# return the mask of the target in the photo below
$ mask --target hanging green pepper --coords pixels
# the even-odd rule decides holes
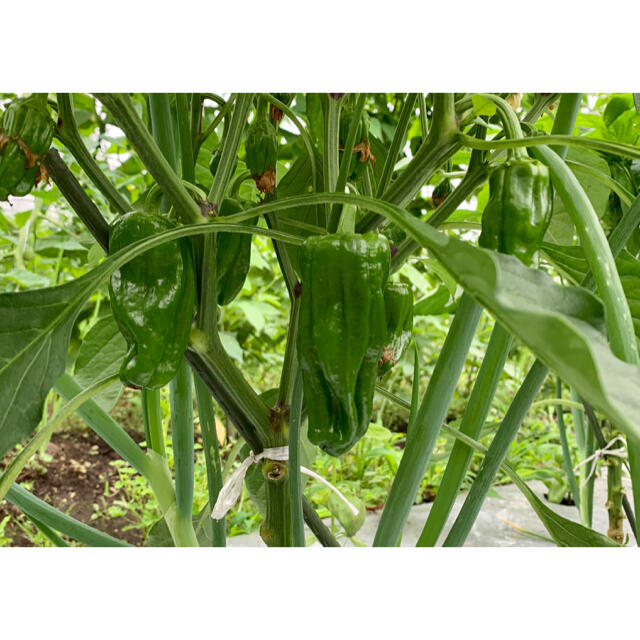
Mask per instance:
[[[356,179],[362,176],[369,160],[373,165],[376,161],[375,157],[371,152],[370,145],[368,137],[369,133],[369,117],[366,111],[363,110],[359,121],[357,127],[354,146],[352,150],[353,155],[351,160],[349,173],[352,179]],[[339,137],[339,143],[341,151],[344,152],[344,148],[348,136],[351,120],[353,116],[353,110],[351,106],[347,105],[341,112],[340,116]]]
[[[254,121],[248,129],[245,145],[246,155],[246,165],[252,176],[258,189],[262,193],[273,193],[276,181],[276,165],[278,148],[277,135],[275,127],[265,114],[259,113]]]
[[[413,293],[409,285],[399,282],[389,282],[386,286],[384,292],[384,299],[387,330],[387,340],[378,364],[378,374],[381,378],[392,369],[405,352],[411,339],[413,323]]]
[[[218,304],[225,305],[232,301],[242,288],[250,267],[251,248],[252,236],[248,234],[220,232],[217,237],[216,261],[217,265],[217,286]],[[226,216],[242,212],[242,206],[235,200],[228,198],[223,201],[220,210],[220,215]],[[242,224],[249,225],[256,225],[258,218],[256,217]]]
[[[283,116],[282,110],[276,106],[270,103],[270,112],[274,125],[278,126],[282,120]],[[278,100],[289,107],[295,96],[295,93],[272,93],[271,95]]]
[[[28,97],[15,100],[7,107],[0,120],[0,200],[6,200],[9,195],[20,196],[26,195],[40,182],[48,179],[41,161],[51,145],[54,131],[54,126],[47,109],[47,94],[34,94]]]
[[[479,240],[480,246],[518,257],[524,264],[529,265],[543,238],[550,221],[552,206],[552,195],[549,171],[545,165],[537,161],[526,158],[515,158],[504,162],[492,171],[489,182],[490,196],[482,216],[482,230]]]
[[[387,335],[383,293],[389,271],[389,244],[385,237],[372,232],[365,234],[341,233],[307,238],[301,252],[302,284],[297,348],[308,415],[308,438],[331,455],[338,456],[348,451],[366,432],[370,419],[378,364]]]
[[[162,244],[133,259],[113,274],[109,286],[111,309],[121,331],[130,347],[121,367],[120,374],[124,384],[138,388],[158,388],[168,383],[176,373],[188,344],[195,301],[195,282],[193,258],[189,243],[185,239]],[[175,227],[174,223],[165,217],[140,211],[133,211],[122,216],[113,223],[110,230],[110,252],[115,252],[132,243]]]

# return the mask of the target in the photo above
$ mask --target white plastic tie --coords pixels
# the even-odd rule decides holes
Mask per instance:
[[[266,458],[271,460],[282,461],[288,461],[288,446],[266,448],[258,454],[251,453],[230,476],[220,491],[210,517],[218,520],[222,519],[240,497],[245,476],[250,466]],[[315,472],[301,466],[300,471],[322,483],[335,493],[347,505],[354,515],[358,515],[358,509],[334,486]]]
[[[611,449],[612,445],[618,441],[625,443],[624,439],[620,436],[616,436],[601,449],[596,450],[593,454],[577,464],[574,468],[574,473],[578,471],[580,467],[591,462],[592,462],[591,468],[589,473],[582,484],[583,487],[591,478],[595,472],[598,461],[608,456],[618,457],[623,459],[627,458],[627,456],[625,448]]]

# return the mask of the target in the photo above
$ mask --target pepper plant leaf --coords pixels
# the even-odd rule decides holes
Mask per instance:
[[[74,322],[82,307],[104,276],[104,268],[101,266],[81,278],[56,287],[18,292],[3,293],[0,297],[0,456],[32,433],[41,418],[44,400],[58,377],[64,372],[66,355]]]
[[[632,317],[636,336],[640,338],[640,262],[624,249],[616,259],[616,264],[623,288],[628,302]],[[557,267],[575,282],[580,282],[587,272],[588,267],[583,248],[579,246],[567,246],[544,243],[543,248],[545,253],[553,263]]]

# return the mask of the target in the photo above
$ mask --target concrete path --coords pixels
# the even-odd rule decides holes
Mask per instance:
[[[509,546],[528,547],[553,547],[555,544],[522,532],[512,525],[549,538],[548,534],[524,496],[515,485],[507,485],[494,488],[500,497],[488,497],[464,546],[473,547],[505,547]],[[414,547],[431,507],[431,503],[418,505],[413,507],[405,527],[402,546]],[[604,507],[606,500],[606,478],[601,477],[596,480],[594,496],[594,517],[593,528],[605,535],[608,527],[607,513]],[[532,481],[528,485],[549,507],[566,518],[580,521],[576,507],[551,504],[545,500],[546,487],[541,481]],[[370,547],[382,512],[367,513],[364,525],[356,535]],[[248,547],[265,546],[256,531],[251,535],[236,536],[228,539],[227,544],[233,547]],[[439,544],[441,544],[454,521],[464,501],[466,494],[460,494],[457,499]],[[625,519],[625,531],[632,537],[628,523]],[[341,544],[352,546],[351,541],[342,539]],[[630,484],[627,480],[625,486],[631,496]]]

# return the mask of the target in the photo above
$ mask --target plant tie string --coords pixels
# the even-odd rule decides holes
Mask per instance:
[[[240,497],[245,476],[250,466],[264,459],[280,461],[287,461],[289,457],[288,446],[268,448],[257,454],[251,453],[231,475],[221,489],[211,514],[212,519],[221,520]],[[355,516],[359,510],[334,486],[318,474],[304,466],[300,466],[300,471],[322,483],[335,493],[349,508]]]
[[[624,448],[612,449],[612,445],[618,441],[625,443],[624,439],[620,436],[616,436],[601,449],[596,450],[593,454],[585,459],[574,467],[574,473],[578,471],[580,467],[592,461],[590,472],[582,484],[582,486],[588,482],[595,472],[598,460],[603,459],[607,456],[615,456],[623,459],[627,458],[626,449]]]

